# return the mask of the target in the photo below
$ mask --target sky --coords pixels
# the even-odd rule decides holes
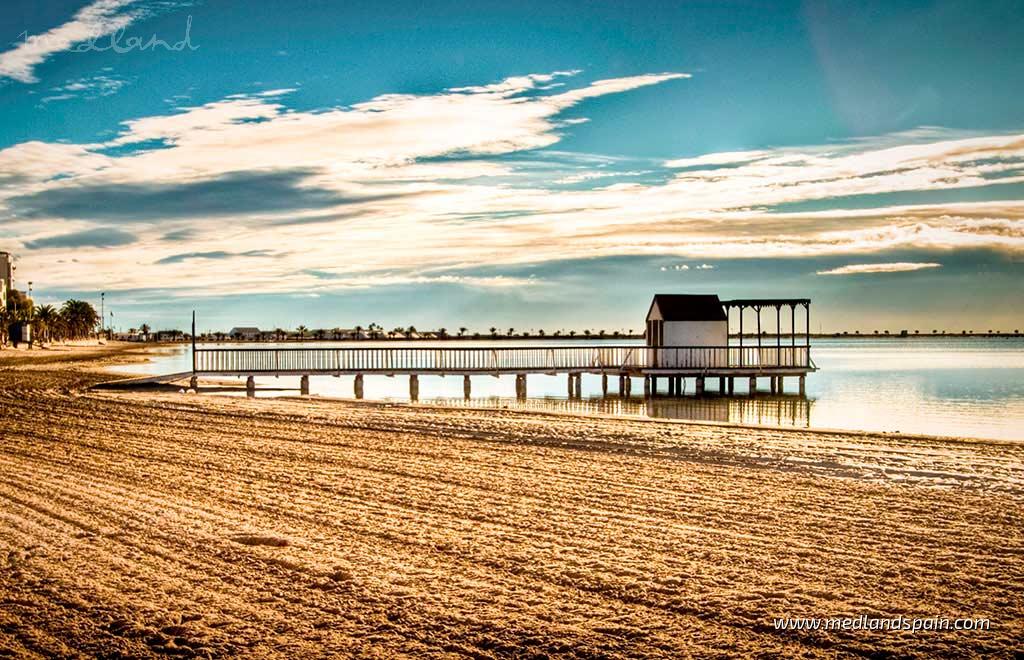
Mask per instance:
[[[177,0],[16,1],[0,17],[0,249],[17,255],[17,289],[31,284],[39,305],[76,297],[98,303],[103,291],[115,327],[186,328],[195,309],[201,331],[253,325],[266,328],[384,326],[544,329],[640,329],[654,293],[716,293],[725,298],[810,297],[813,330],[1009,330],[1024,327],[1024,9],[1020,2],[520,2],[376,2]]]

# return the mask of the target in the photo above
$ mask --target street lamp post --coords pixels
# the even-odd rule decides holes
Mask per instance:
[[[105,292],[101,292],[101,315],[100,319],[101,323],[101,335],[105,335],[105,325],[106,321],[105,316]]]
[[[33,282],[28,280],[28,298],[29,302],[28,313],[28,326],[27,330],[29,339],[28,342],[28,346],[31,351],[34,341],[32,324],[34,317],[34,301],[32,301],[32,292]]]

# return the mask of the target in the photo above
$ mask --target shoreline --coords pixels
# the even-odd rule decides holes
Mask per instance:
[[[809,426],[800,427],[777,424],[755,424],[736,422],[614,414],[598,411],[575,411],[535,408],[502,407],[483,405],[445,405],[428,401],[414,402],[399,400],[364,400],[316,395],[307,398],[283,395],[272,397],[258,397],[257,400],[291,401],[298,404],[304,401],[326,402],[344,406],[401,407],[422,408],[443,411],[469,410],[483,413],[498,411],[502,412],[615,421],[626,420],[642,422],[772,431],[842,436],[859,436],[957,442],[989,443],[1019,445],[1023,440],[962,435],[945,435],[905,432],[894,432]],[[106,344],[75,344],[54,349],[53,362],[61,362],[61,356],[75,357],[74,362],[84,363],[83,372],[93,374],[96,380],[87,387],[146,377],[136,373],[115,371],[118,365],[152,362],[152,355],[168,349],[178,348],[182,344],[175,342],[151,343],[121,342],[114,341]],[[211,383],[220,390],[210,395],[231,399],[236,396],[223,396],[227,392],[245,392],[229,379],[214,379]],[[32,356],[47,352],[52,349],[25,351],[10,351],[21,355],[20,365],[33,364]],[[141,386],[137,388],[102,388],[114,391],[133,391],[150,392],[161,391],[159,386]],[[94,357],[102,357],[95,370],[88,366]],[[167,385],[166,392],[182,389],[178,380],[175,385]],[[0,371],[5,365],[5,352],[0,352]],[[39,364],[52,363],[48,359]]]
[[[644,335],[622,335],[618,337],[592,335],[588,337],[581,335],[571,337],[566,335],[526,336],[489,335],[476,337],[467,336],[431,337],[408,338],[404,337],[388,337],[357,339],[349,338],[339,339],[327,338],[319,339],[314,337],[275,339],[234,339],[227,337],[223,339],[207,336],[197,337],[197,343],[210,344],[280,344],[303,343],[341,343],[348,344],[371,343],[424,343],[514,341],[523,341],[528,343],[546,341],[598,341],[602,342],[625,341],[644,341]],[[897,333],[882,334],[842,332],[828,333],[811,333],[810,339],[900,340],[943,339],[1024,339],[1024,334],[1007,332],[997,333],[909,333],[905,335]],[[119,342],[141,345],[155,344],[168,345],[190,345],[190,340],[165,340],[158,342],[147,342],[131,340],[114,340]],[[743,340],[757,340],[758,334],[743,333]],[[772,333],[761,334],[764,343],[777,337]],[[807,335],[798,332],[798,347]],[[783,334],[783,345],[784,349],[791,335]],[[729,335],[730,340],[738,340],[741,335],[734,333]],[[763,348],[771,348],[773,344],[765,343]]]
[[[336,397],[314,395],[309,398],[283,395],[271,398],[278,400],[293,400],[297,402],[312,400],[334,402],[340,405],[407,406],[435,408],[441,410],[453,410],[502,411],[614,420],[626,419],[677,424],[702,425],[729,428],[759,429],[841,435],[859,435],[962,442],[1002,443],[1019,444],[1024,442],[1024,438],[995,438],[966,435],[946,435],[922,433],[809,426],[804,427],[779,424],[755,424],[739,422],[661,417],[612,413],[599,411],[563,410],[523,407],[500,407],[481,404],[447,405],[426,400],[422,402],[412,402],[400,399],[392,400],[359,400],[342,396]],[[227,392],[245,392],[235,384],[239,381],[227,379],[215,379],[210,382],[217,386],[224,388],[215,394],[223,395]],[[143,377],[136,373],[116,372],[116,364],[112,364],[104,373],[111,378],[133,379]],[[157,345],[149,344],[155,348],[179,347],[179,343],[165,343]],[[718,397],[713,393],[706,396],[710,400],[721,400],[729,397]],[[132,342],[120,342],[129,349],[137,345]],[[564,401],[556,396],[555,402]],[[272,397],[257,397],[264,400]],[[157,389],[148,386],[147,390]],[[181,380],[174,383],[183,384]]]

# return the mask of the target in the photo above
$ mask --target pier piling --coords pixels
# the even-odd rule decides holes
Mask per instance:
[[[419,389],[418,375],[412,374],[414,375],[410,375],[409,387],[410,389],[410,401],[418,401]]]
[[[248,398],[255,398],[255,381],[253,376],[248,376],[246,383],[246,394]]]
[[[302,375],[300,379],[300,395],[304,396],[308,396],[310,393],[309,379],[309,375]]]
[[[718,381],[718,390],[719,394],[726,394],[726,381],[725,377],[719,377]]]
[[[518,399],[525,399],[527,396],[527,376],[524,374],[520,374],[516,376],[516,395]]]
[[[704,394],[705,386],[705,378],[702,376],[700,376],[695,379],[695,393],[697,396],[701,396]]]
[[[471,397],[471,378],[469,374],[464,375],[463,386],[464,394],[464,398],[468,401]]]
[[[757,388],[757,380],[755,376],[751,376],[749,379],[749,394],[752,395],[756,394]]]
[[[806,396],[806,376],[800,374],[799,379],[799,396]]]
[[[575,377],[575,396],[578,400],[582,398],[582,374],[578,373]]]
[[[195,391],[198,391],[198,380],[197,376],[193,375],[190,379],[189,384],[189,388]]]
[[[362,374],[357,374],[354,379],[354,394],[356,399],[363,399],[364,393],[364,382]]]
[[[603,373],[601,377],[602,383],[602,392],[603,396],[607,396],[608,392],[608,378],[607,374]]]

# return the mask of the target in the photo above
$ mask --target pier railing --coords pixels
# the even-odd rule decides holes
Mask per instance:
[[[808,370],[812,368],[808,346],[680,346],[676,347],[620,346],[591,346],[549,347],[331,347],[299,348],[196,348],[194,352],[194,371],[198,373],[221,374],[348,374],[371,373],[396,374],[544,373],[571,372],[709,371]]]

